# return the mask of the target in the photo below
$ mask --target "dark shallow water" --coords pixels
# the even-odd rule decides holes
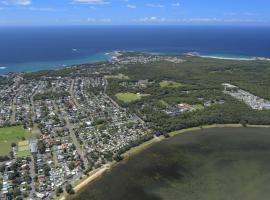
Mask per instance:
[[[84,190],[71,199],[76,200],[183,200],[269,200],[270,196],[270,129],[247,128],[223,128],[221,129],[210,129],[192,132],[177,136],[161,142],[131,158],[127,162],[119,164],[109,173],[99,180],[85,188]]]

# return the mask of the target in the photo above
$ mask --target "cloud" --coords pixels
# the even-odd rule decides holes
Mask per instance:
[[[105,23],[111,23],[112,21],[112,19],[110,18],[103,18],[105,19],[100,19],[100,22]]]
[[[225,12],[224,15],[227,16],[234,16],[238,14],[239,13],[233,12]]]
[[[238,12],[225,12],[224,15],[229,16],[234,16],[238,15],[239,16],[243,15],[248,16],[256,16],[260,14],[253,12],[252,12],[236,13]]]
[[[146,4],[146,6],[156,8],[164,8],[166,6],[159,4]]]
[[[126,7],[132,9],[136,9],[138,7],[135,5],[127,4]]]
[[[73,0],[74,3],[86,4],[95,5],[99,5],[110,4],[110,2],[109,1],[101,0]]]
[[[50,12],[55,11],[55,9],[50,7],[29,7],[26,9],[33,11],[39,11]]]
[[[142,18],[136,21],[147,23],[152,22],[163,22],[167,20],[164,18],[160,18],[152,16],[153,17],[148,17]]]
[[[174,7],[179,7],[181,4],[178,2],[176,3],[170,4]]]
[[[18,5],[25,6],[31,5],[32,4],[32,0],[15,0],[14,3]]]
[[[0,4],[5,5],[9,5],[9,2],[7,1],[0,1]]]
[[[225,24],[230,23],[260,23],[267,22],[263,20],[259,20],[241,19],[227,19],[212,17],[214,18],[206,18],[202,17],[194,18],[167,18],[161,17],[161,18],[152,16],[154,17],[148,17],[142,18],[138,20],[133,20],[136,22],[147,23],[151,23],[176,24],[192,24],[197,23],[202,24],[206,24],[221,23]]]
[[[87,22],[93,23],[97,21],[95,18],[89,18],[88,17]]]
[[[212,22],[210,23],[215,22],[222,22],[223,20],[222,19],[213,17],[214,18],[193,18],[185,19],[182,21],[189,22],[205,22],[203,23],[208,22]]]
[[[112,19],[110,18],[99,18],[101,19],[95,18],[88,18],[86,19],[73,19],[69,20],[73,23],[77,23],[88,24],[107,24],[112,22]]]
[[[250,12],[246,12],[242,14],[249,16],[254,16],[258,15],[258,13]]]

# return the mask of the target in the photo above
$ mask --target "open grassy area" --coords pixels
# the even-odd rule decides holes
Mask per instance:
[[[194,106],[194,109],[197,110],[203,110],[204,108],[204,106],[200,104],[198,104]]]
[[[18,157],[25,157],[30,156],[29,141],[27,140],[23,141],[18,142]]]
[[[27,132],[28,131],[22,128],[24,127],[20,126],[12,126],[14,127],[0,128],[0,141],[7,141],[21,139],[21,138],[26,136]]]
[[[170,81],[162,80],[164,81],[162,81],[159,83],[161,88],[177,88],[182,86],[184,85],[178,82]]]
[[[28,139],[33,138],[35,138],[36,135],[35,132],[29,131],[24,129],[23,126],[14,126],[12,127],[0,128],[0,147],[1,145],[0,152],[0,156],[8,155],[11,150],[11,144],[14,143],[12,142],[17,143],[22,140],[22,138]]]
[[[165,107],[169,107],[169,105],[165,100],[161,100],[158,102],[162,105],[161,106]]]
[[[115,95],[117,98],[117,99],[125,103],[130,103],[141,99],[141,95],[132,93],[118,93]]]
[[[117,75],[113,75],[107,76],[107,78],[114,79],[127,80],[129,79],[129,77],[123,74],[119,74]]]

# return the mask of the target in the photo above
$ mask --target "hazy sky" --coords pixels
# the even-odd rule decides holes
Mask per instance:
[[[155,24],[173,25],[182,24],[217,25],[270,25],[270,0],[0,0],[0,25],[91,25],[101,25],[105,24],[112,25],[132,25]]]

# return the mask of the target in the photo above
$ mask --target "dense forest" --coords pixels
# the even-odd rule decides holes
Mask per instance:
[[[231,83],[260,97],[265,99],[270,100],[270,62],[257,60],[251,61],[241,61],[229,60],[209,59],[197,57],[182,57],[187,61],[179,64],[165,61],[153,62],[142,64],[136,64],[128,65],[116,72],[128,76],[130,80],[110,79],[109,82],[108,93],[121,105],[130,109],[131,111],[136,113],[144,120],[155,130],[157,134],[161,134],[179,129],[207,124],[224,123],[261,124],[270,124],[270,110],[261,111],[253,110],[248,106],[242,102],[235,99],[230,96],[223,93],[223,88],[222,83]],[[212,102],[211,106],[204,107],[195,111],[183,113],[176,116],[169,116],[163,111],[168,107],[181,103],[186,103],[192,105],[202,105],[206,102]],[[115,97],[116,93],[128,92],[144,94],[143,98],[128,104],[121,101]],[[182,85],[179,87],[160,87],[160,82],[165,81],[174,81]],[[147,84],[142,87],[137,83],[141,80],[147,80]],[[224,103],[213,103],[222,101]]]

